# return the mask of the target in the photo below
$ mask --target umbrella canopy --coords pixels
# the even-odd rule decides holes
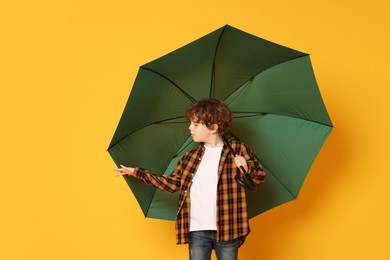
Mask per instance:
[[[267,173],[267,181],[258,188],[256,192],[248,192],[249,217],[253,217],[269,209],[295,199],[317,154],[331,131],[332,125],[319,91],[315,78],[309,55],[271,42],[227,25],[185,46],[140,67],[129,98],[117,128],[108,149],[109,153],[117,165],[139,166],[159,174],[172,172],[181,156],[187,151],[196,147],[191,138],[185,118],[185,112],[188,106],[194,102],[206,98],[213,98],[224,100],[233,112],[232,135],[239,140],[249,145]],[[176,217],[178,194],[170,194],[145,185],[134,178],[124,177],[144,212],[145,217],[172,220]]]

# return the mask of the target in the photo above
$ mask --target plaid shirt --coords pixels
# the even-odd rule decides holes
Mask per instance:
[[[237,238],[241,238],[241,245],[250,231],[248,217],[246,195],[245,189],[240,186],[233,177],[239,172],[233,161],[234,157],[225,143],[222,152],[218,172],[217,201],[217,241],[228,241]],[[190,207],[190,195],[189,193],[193,178],[196,173],[205,149],[202,143],[197,148],[187,152],[179,161],[176,169],[169,175],[159,175],[153,174],[146,170],[137,167],[134,172],[134,177],[149,185],[153,186],[161,190],[173,193],[180,190],[176,220],[176,232],[177,244],[182,244],[189,243]],[[231,145],[237,155],[241,155],[246,159],[251,177],[257,185],[265,181],[265,173],[262,167],[258,161],[253,155],[251,150],[243,143],[233,140]]]

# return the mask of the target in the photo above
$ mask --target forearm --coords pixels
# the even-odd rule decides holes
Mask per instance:
[[[261,164],[260,164],[256,159],[248,163],[249,169],[249,171],[248,171],[251,177],[255,184],[259,184],[264,182],[266,178],[266,174]]]
[[[161,175],[153,174],[147,170],[137,167],[134,170],[133,174],[131,175],[144,183],[150,186],[152,186],[163,191],[169,192],[172,193],[178,191],[180,187],[180,180],[175,173],[171,174],[171,176],[165,175]]]
[[[266,178],[266,174],[263,168],[263,167],[254,155],[250,148],[246,147],[245,152],[245,157],[247,158],[248,172],[250,175],[255,184],[259,184],[264,182]]]

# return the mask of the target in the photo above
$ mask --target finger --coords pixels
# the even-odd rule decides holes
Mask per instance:
[[[119,173],[116,174],[119,175],[119,174],[122,175],[124,174],[124,169],[122,168],[117,168],[113,170]]]
[[[241,158],[237,158],[236,156],[235,161],[235,163],[238,164],[242,164],[242,162],[243,162]]]
[[[116,176],[122,176],[127,175],[125,172],[121,171],[117,173]]]

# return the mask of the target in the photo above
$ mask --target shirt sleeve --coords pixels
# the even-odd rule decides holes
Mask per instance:
[[[266,178],[266,174],[263,168],[263,167],[253,154],[252,150],[245,144],[242,144],[244,149],[243,153],[243,157],[246,159],[248,166],[248,172],[250,175],[255,184],[259,184],[265,182]]]
[[[164,191],[172,193],[178,191],[180,188],[182,172],[182,158],[178,163],[178,164],[175,170],[169,175],[164,174],[162,175],[154,174],[147,170],[142,168],[136,167],[132,176],[136,178],[144,183],[148,185]]]

